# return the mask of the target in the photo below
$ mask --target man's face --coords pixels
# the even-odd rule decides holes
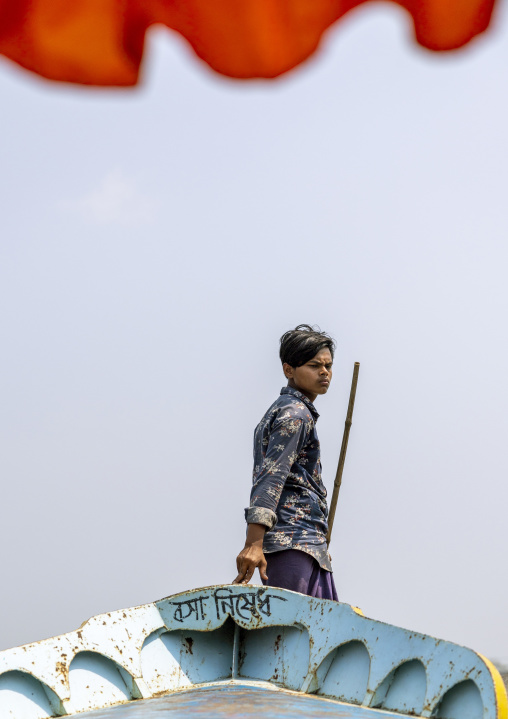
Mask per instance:
[[[332,377],[332,365],[333,361],[329,348],[323,348],[310,360],[300,367],[294,368],[286,363],[283,366],[284,375],[288,378],[290,386],[300,391],[312,401],[319,395],[327,393]]]

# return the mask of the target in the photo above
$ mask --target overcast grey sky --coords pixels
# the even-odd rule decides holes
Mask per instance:
[[[192,55],[184,41],[167,31],[152,31],[142,88],[132,91],[90,90],[49,84],[1,61],[1,216],[0,267],[1,393],[0,438],[2,579],[0,649],[72,630],[93,614],[152,601],[181,590],[232,580],[244,535],[243,511],[250,491],[252,430],[283,384],[277,353],[281,332],[301,322],[317,323],[338,340],[335,375],[329,394],[317,400],[325,479],[331,489],[339,452],[353,362],[362,362],[356,408],[331,551],[341,600],[361,606],[368,616],[468,645],[494,659],[508,661],[506,544],[508,396],[507,247],[508,16],[505,7],[491,33],[460,52],[437,56],[412,45],[410,19],[398,8],[379,4],[356,11],[326,35],[321,52],[310,62],[278,81],[241,83],[218,77]]]

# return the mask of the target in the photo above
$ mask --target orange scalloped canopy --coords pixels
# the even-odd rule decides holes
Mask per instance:
[[[364,0],[0,0],[0,53],[26,68],[50,79],[92,85],[133,85],[137,83],[147,27],[158,22],[182,34],[189,42],[198,56],[219,73],[236,78],[273,78],[286,72],[305,60],[315,51],[325,30]],[[488,27],[495,0],[391,0],[407,10],[413,17],[417,42],[432,50],[451,50],[462,46]]]

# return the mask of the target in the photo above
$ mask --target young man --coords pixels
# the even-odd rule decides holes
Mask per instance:
[[[326,491],[321,478],[320,447],[315,425],[319,416],[313,403],[317,396],[327,392],[332,378],[332,367],[335,343],[327,334],[314,329],[308,325],[299,325],[295,329],[285,333],[280,340],[280,355],[284,374],[289,383],[281,391],[280,396],[270,407],[255,430],[254,439],[254,470],[250,506],[245,510],[248,527],[245,546],[236,559],[238,574],[233,583],[249,583],[257,567],[263,583],[322,598],[338,600],[326,541],[328,508],[326,501]]]

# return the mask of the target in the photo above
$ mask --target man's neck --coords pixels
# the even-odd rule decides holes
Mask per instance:
[[[289,379],[288,384],[287,386],[292,388],[298,391],[306,397],[307,397],[313,404],[317,396],[317,394],[307,392],[296,385],[292,379]]]

